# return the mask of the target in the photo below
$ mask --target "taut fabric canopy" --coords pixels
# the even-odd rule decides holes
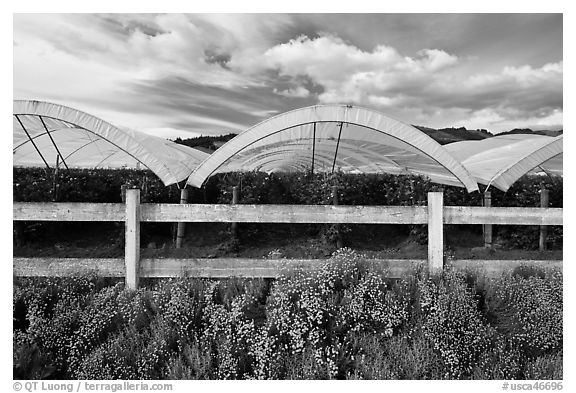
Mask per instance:
[[[437,183],[466,187],[469,192],[478,190],[477,183],[463,166],[439,144],[420,130],[374,111],[362,108],[342,105],[318,105],[292,111],[273,117],[246,130],[222,146],[193,171],[187,183],[198,188],[212,175],[219,172],[244,171],[286,172],[311,170],[324,172],[341,171],[353,173],[384,173],[424,175]]]
[[[479,141],[465,141],[452,143],[444,146],[450,153],[460,161],[479,183],[495,187],[505,192],[516,181],[525,174],[532,172],[544,172],[550,175],[563,175],[563,136],[553,137],[536,135],[514,134],[497,136]]]
[[[55,167],[57,160],[62,166],[81,168],[136,168],[141,166],[150,169],[167,185],[184,180],[195,167],[209,155],[205,153],[161,138],[130,130],[122,130],[102,120],[75,109],[52,103],[36,101],[23,101],[15,100],[13,105],[13,166],[38,166]]]

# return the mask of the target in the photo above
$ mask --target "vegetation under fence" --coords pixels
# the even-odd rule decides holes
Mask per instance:
[[[386,274],[369,269],[360,255],[343,248],[328,261],[312,271],[287,270],[277,280],[247,279],[210,280],[206,279],[167,279],[146,281],[139,290],[127,290],[122,283],[91,277],[45,278],[15,278],[13,297],[14,333],[14,379],[27,379],[396,379],[563,379],[562,325],[562,273],[553,269],[518,268],[511,274],[494,279],[447,270],[440,276],[430,278],[423,270],[395,281],[386,279]]]

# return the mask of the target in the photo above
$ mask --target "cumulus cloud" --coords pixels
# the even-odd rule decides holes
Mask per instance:
[[[319,96],[319,101],[324,103],[341,102],[367,103],[379,96],[384,96],[386,92],[415,87],[432,73],[447,69],[458,62],[457,57],[440,50],[424,49],[414,58],[403,56],[394,48],[384,45],[377,46],[371,51],[364,51],[336,36],[327,34],[313,39],[303,36],[275,46],[265,51],[261,56],[240,62],[232,60],[231,67],[248,75],[259,73],[266,69],[273,69],[278,71],[280,75],[296,79],[305,77],[324,90]]]
[[[536,69],[528,65],[520,67],[504,67],[500,73],[496,74],[476,74],[464,80],[466,88],[472,90],[474,89],[482,91],[487,90],[521,89],[534,88],[557,91],[562,88],[563,74],[563,62],[546,64]]]
[[[425,49],[418,52],[418,53],[422,58],[421,64],[423,64],[428,71],[434,71],[439,70],[457,63],[458,59],[456,56],[448,54],[444,51],[436,49]]]
[[[295,86],[297,87],[287,89],[285,90],[280,90],[276,88],[273,89],[274,93],[287,97],[297,97],[304,98],[309,96],[310,95],[310,91],[304,87],[302,86]]]
[[[562,107],[562,90],[563,68],[562,62],[546,64],[536,69],[528,65],[519,67],[505,66],[499,72],[471,74],[467,71],[474,59],[461,59],[457,56],[438,49],[422,49],[412,57],[402,55],[397,49],[383,45],[376,46],[371,51],[363,50],[334,35],[326,34],[315,38],[303,36],[267,49],[262,55],[242,64],[233,62],[233,66],[247,74],[261,72],[266,69],[274,69],[281,75],[295,80],[305,78],[322,89],[317,98],[320,103],[350,103],[375,107],[396,112],[401,107],[405,114],[417,112],[435,118],[437,113],[448,114],[445,122],[457,120],[469,124],[483,124],[483,129],[492,125],[508,124],[503,119],[515,120],[545,118]],[[406,121],[420,120],[400,116]]]

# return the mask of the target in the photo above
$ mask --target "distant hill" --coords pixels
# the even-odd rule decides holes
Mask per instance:
[[[499,135],[519,134],[540,135],[544,135],[549,136],[556,137],[563,134],[563,130],[556,131],[546,130],[540,130],[534,131],[530,129],[514,129],[509,131],[498,134]]]
[[[527,128],[523,129],[518,128],[508,131],[496,134],[494,134],[484,129],[469,130],[464,127],[454,128],[448,128],[436,129],[417,125],[413,126],[425,133],[442,145],[455,142],[467,140],[479,140],[489,138],[498,135],[523,134],[530,135],[543,135],[555,137],[563,134],[563,130],[558,131],[544,130],[539,130],[535,131]]]
[[[188,146],[202,151],[210,154],[216,150],[225,143],[237,135],[238,134],[231,133],[230,134],[215,136],[203,136],[191,138],[182,139],[178,137],[173,141],[176,143]]]
[[[469,130],[464,127],[454,128],[455,127],[449,128],[435,129],[427,127],[414,125],[414,127],[425,133],[442,145],[455,142],[467,140],[482,140],[494,136],[493,134],[484,129]]]

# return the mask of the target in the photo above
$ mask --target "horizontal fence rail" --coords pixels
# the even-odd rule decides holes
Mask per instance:
[[[20,221],[125,221],[126,213],[126,205],[122,203],[52,203],[20,202],[18,203],[13,203],[13,220]]]
[[[455,207],[449,206],[443,208],[444,220],[444,224],[489,224],[512,225],[563,225],[563,208],[536,208],[514,207]]]
[[[155,205],[143,205],[141,221],[168,222],[180,221],[191,222],[230,222],[259,223],[316,223],[381,224],[423,224],[427,222],[427,207],[423,206],[408,207],[400,206],[343,206],[321,205],[204,205],[197,204],[181,205],[157,204]]]
[[[321,260],[212,259],[140,259],[140,222],[296,223],[363,224],[427,224],[429,229],[427,260],[374,260],[370,263],[379,268],[385,269],[391,277],[399,276],[418,265],[426,264],[433,275],[443,270],[444,264],[444,249],[443,224],[563,225],[563,208],[476,207],[443,206],[443,193],[428,193],[428,206],[368,206],[314,205],[180,204],[140,204],[140,189],[127,189],[126,194],[126,203],[13,203],[13,221],[125,221],[125,259],[28,258],[14,258],[13,267],[16,276],[65,276],[80,271],[91,271],[103,276],[116,277],[126,277],[127,288],[137,288],[139,278],[151,278],[185,276],[218,278],[234,276],[253,277],[275,277],[286,267],[315,268]],[[523,261],[483,261],[463,260],[448,262],[457,267],[483,266],[484,270],[498,272]],[[547,265],[563,264],[560,260]],[[491,265],[488,269],[482,263]]]
[[[428,206],[342,206],[320,205],[241,205],[205,204],[156,204],[142,203],[140,207],[140,222],[210,222],[229,223],[233,222],[252,223],[329,223],[352,224],[428,224]],[[563,208],[489,207],[463,207],[443,206],[443,223],[448,224],[489,224],[512,225],[563,225]],[[124,221],[126,216],[124,203],[28,203],[13,203],[13,220],[20,221]]]

